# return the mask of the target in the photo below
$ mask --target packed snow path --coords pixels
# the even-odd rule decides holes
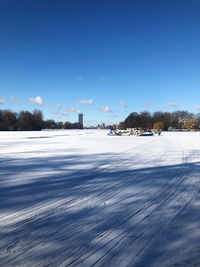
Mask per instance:
[[[105,131],[90,130],[68,131],[21,132],[0,132],[0,266],[154,266],[200,266],[200,132],[176,133],[163,133],[158,137],[119,136],[108,137]]]

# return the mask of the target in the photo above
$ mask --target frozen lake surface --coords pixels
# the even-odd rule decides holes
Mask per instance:
[[[23,132],[0,132],[0,266],[122,266],[200,266],[200,132],[174,133],[163,132],[160,137],[116,136],[107,136],[107,131],[99,130],[65,130],[61,131]]]

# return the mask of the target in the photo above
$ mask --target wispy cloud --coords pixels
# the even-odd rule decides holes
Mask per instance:
[[[91,105],[93,102],[93,100],[91,99],[88,100],[82,99],[75,101],[80,104],[86,104]]]
[[[77,113],[81,113],[81,110],[76,108],[76,107],[73,106],[68,108],[68,107],[61,106],[60,104],[48,104],[48,106],[52,107],[57,108],[57,112],[56,110],[53,114],[56,114],[56,112],[58,116],[58,114],[63,115],[65,116],[69,114],[66,113],[61,113],[61,110],[64,111]]]
[[[175,108],[179,106],[175,103],[171,102],[167,102],[166,105],[166,106]]]
[[[154,104],[150,101],[147,102],[142,106],[147,107],[153,106],[151,105]]]
[[[81,110],[76,108],[72,106],[73,107],[67,108],[64,109],[67,110],[71,112],[80,113],[81,113]]]
[[[110,114],[109,117],[112,118],[117,118],[120,117],[116,114]]]
[[[119,104],[120,105],[123,107],[128,107],[128,106],[124,101],[120,101]]]
[[[10,96],[10,100],[14,103],[16,104],[20,102],[21,99],[19,98],[13,97],[15,96]]]
[[[61,111],[56,111],[58,112],[50,112],[53,114],[59,116],[68,117],[69,115],[70,114],[59,112]]]
[[[5,104],[5,100],[2,98],[0,98],[0,105],[1,105]]]
[[[76,78],[78,80],[83,80],[83,76],[81,75],[77,75]]]
[[[61,109],[63,107],[59,104],[48,104],[48,106],[58,108],[56,109]]]
[[[100,107],[99,110],[103,112],[112,112],[112,110],[108,107],[110,106],[103,106],[105,107]]]
[[[198,111],[200,111],[200,106],[194,106],[194,109]]]
[[[100,81],[103,82],[106,80],[106,79],[102,77],[101,79],[100,77]]]
[[[39,105],[43,105],[43,102],[41,97],[39,96],[38,96],[34,98],[29,98],[28,100],[33,103]]]

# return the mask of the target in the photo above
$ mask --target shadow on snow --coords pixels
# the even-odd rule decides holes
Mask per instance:
[[[48,265],[57,266],[61,264],[68,266],[80,265],[87,266],[95,265],[104,266],[158,266],[160,261],[165,266],[176,264],[184,265],[199,264],[198,257],[200,253],[200,222],[199,207],[200,203],[199,192],[200,181],[199,176],[200,164],[187,162],[178,165],[145,167],[135,168],[136,160],[128,158],[121,161],[120,156],[107,154],[82,156],[77,154],[73,156],[63,156],[17,160],[12,158],[7,162],[1,159],[0,200],[1,219],[0,228],[0,264],[6,266],[22,264],[34,266],[38,264],[42,266]],[[126,162],[129,167],[126,171],[124,168]],[[133,168],[129,168],[131,161]]]

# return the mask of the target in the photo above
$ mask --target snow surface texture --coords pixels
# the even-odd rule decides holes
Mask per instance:
[[[200,132],[176,133],[164,133],[158,137],[118,136],[108,137],[106,131],[98,130],[66,130],[61,131],[23,132],[0,132],[0,266],[140,266],[200,266]]]

